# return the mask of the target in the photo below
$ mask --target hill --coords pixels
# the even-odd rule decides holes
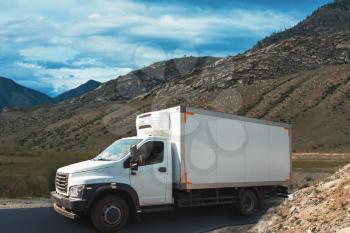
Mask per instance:
[[[20,85],[13,81],[13,80],[2,77],[0,77],[0,110],[6,107],[28,107],[37,105],[50,104],[54,102],[50,97],[44,94],[26,87]]]
[[[7,112],[0,115],[0,148],[23,148],[88,151],[94,150],[106,146],[117,138],[135,133],[135,116],[142,112],[178,105],[186,105],[293,124],[293,150],[301,152],[312,151],[350,151],[350,120],[348,112],[350,105],[350,32],[342,26],[343,20],[335,22],[337,30],[332,30],[333,24],[322,24],[324,19],[335,15],[342,18],[343,10],[336,10],[334,14],[324,14],[322,9],[341,9],[345,1],[337,1],[318,10],[301,23],[308,24],[323,25],[327,33],[298,33],[298,26],[289,29],[292,33],[272,42],[264,43],[242,54],[219,59],[207,57],[201,58],[188,57],[156,63],[142,69],[137,70],[104,84],[100,87],[69,103],[62,103],[54,106],[42,107]],[[311,26],[305,26],[305,30],[313,30]],[[285,35],[284,31],[273,36]],[[350,27],[346,20],[345,24]]]
[[[81,85],[76,88],[69,90],[59,95],[54,98],[57,102],[68,100],[79,97],[99,87],[101,84],[100,82],[93,80],[89,80],[89,81]]]

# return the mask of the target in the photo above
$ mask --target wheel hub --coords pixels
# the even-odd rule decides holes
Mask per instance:
[[[121,218],[121,211],[119,207],[113,205],[111,206],[106,207],[103,215],[104,217],[104,221],[108,224],[114,225],[115,224],[119,222]]]
[[[254,205],[252,200],[250,200],[252,199],[248,197],[244,197],[243,202],[243,207],[246,211],[250,211],[253,207]]]

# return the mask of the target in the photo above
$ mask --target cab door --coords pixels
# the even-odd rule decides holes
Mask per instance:
[[[168,162],[168,156],[166,156],[168,151],[166,140],[152,140],[148,141],[145,141],[142,145],[138,147],[137,153],[138,161],[138,169],[134,170],[130,169],[130,179],[131,185],[136,191],[138,195],[141,206],[160,205],[165,204],[166,200],[167,185],[167,177],[169,170],[167,166]]]

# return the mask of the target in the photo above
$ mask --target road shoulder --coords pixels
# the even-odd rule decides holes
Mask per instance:
[[[9,209],[28,208],[38,208],[51,207],[52,205],[51,200],[46,198],[36,198],[34,199],[0,199],[0,210],[3,209]]]

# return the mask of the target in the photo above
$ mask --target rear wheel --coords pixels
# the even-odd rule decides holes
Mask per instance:
[[[101,199],[96,201],[91,209],[90,216],[92,222],[96,229],[102,232],[110,233],[111,232],[115,232],[119,230],[125,226],[129,218],[129,208],[126,202],[122,198],[115,196],[106,196]]]
[[[255,213],[258,207],[258,199],[256,195],[253,191],[249,190],[243,190],[239,196],[239,197],[238,201],[236,205],[236,208],[240,214],[247,216],[247,215],[251,215]]]

